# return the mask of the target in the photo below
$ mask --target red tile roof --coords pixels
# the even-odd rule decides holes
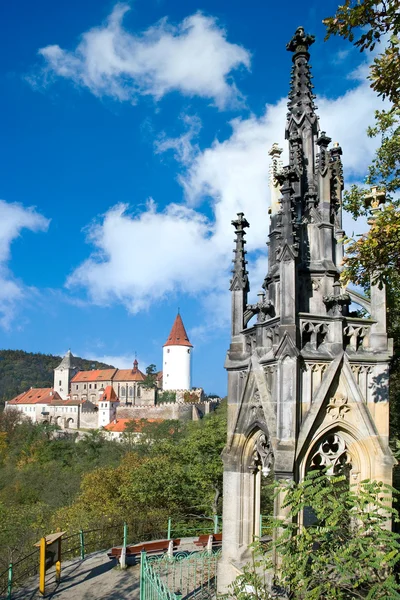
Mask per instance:
[[[193,347],[189,340],[181,317],[179,313],[178,313],[175,320],[168,338],[164,346],[176,345],[183,346]]]
[[[113,376],[113,381],[126,381],[141,382],[145,380],[146,375],[138,369],[124,369],[118,369],[114,377]]]
[[[10,405],[33,404],[50,404],[54,401],[62,401],[62,399],[57,392],[56,392],[51,388],[33,388],[19,395],[7,403]]]
[[[125,431],[126,425],[131,422],[135,424],[135,432],[140,432],[143,428],[146,423],[162,422],[162,419],[116,419],[104,427],[105,430],[113,432],[117,432],[121,433]]]
[[[107,386],[99,400],[102,401],[119,401],[119,400],[112,386]]]
[[[115,432],[124,432],[125,430],[126,424],[131,420],[129,419],[119,419],[113,421],[104,427],[105,430]]]
[[[80,371],[73,377],[71,381],[72,383],[85,382],[112,381],[113,377],[117,371],[117,369],[103,369],[105,370],[100,370]]]

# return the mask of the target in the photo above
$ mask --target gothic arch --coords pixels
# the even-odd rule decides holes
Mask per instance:
[[[262,487],[263,479],[268,476],[273,466],[273,451],[271,442],[265,426],[261,423],[255,422],[247,433],[240,454],[241,486],[241,494],[243,514],[247,514],[247,519],[243,524],[243,528],[241,532],[241,541],[244,546],[246,552],[248,547],[254,540],[260,536],[260,519],[261,509]]]
[[[264,475],[266,475],[271,471],[273,460],[273,450],[269,434],[264,424],[256,420],[249,429],[246,435],[245,441],[243,445],[241,456],[241,462],[242,468],[245,472],[259,466]]]
[[[309,469],[313,465],[318,467],[318,461],[321,467],[325,466],[332,474],[338,470],[340,466],[351,465],[349,473],[350,475],[350,483],[356,483],[358,480],[372,477],[370,458],[370,452],[366,447],[363,441],[358,438],[352,427],[345,424],[333,426],[328,426],[321,430],[316,438],[309,447],[301,462],[299,477],[303,479]]]

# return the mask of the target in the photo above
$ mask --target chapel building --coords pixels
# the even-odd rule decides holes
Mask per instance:
[[[372,284],[369,299],[342,285],[340,274],[343,258],[342,197],[343,186],[342,149],[320,128],[314,101],[309,49],[315,39],[299,27],[287,47],[293,60],[285,135],[289,152],[289,164],[283,167],[280,158],[282,150],[275,144],[269,153],[272,160],[268,268],[257,303],[248,304],[249,283],[245,255],[245,230],[250,226],[242,212],[232,223],[237,234],[231,284],[232,312],[231,340],[225,364],[228,374],[228,423],[227,442],[224,452],[223,547],[218,576],[219,591],[223,594],[251,556],[249,545],[260,535],[261,489],[266,476],[271,473],[274,479],[301,480],[309,470],[324,467],[328,473],[345,473],[351,486],[369,478],[391,484],[394,461],[389,445],[388,377],[392,346],[387,336],[385,289]],[[276,497],[273,516],[285,518],[281,497]],[[352,304],[356,304],[363,311],[354,311]]]

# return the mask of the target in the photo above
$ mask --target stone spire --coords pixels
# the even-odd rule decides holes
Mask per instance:
[[[164,346],[182,346],[193,347],[190,342],[183,323],[180,313],[178,312],[171,330],[167,340]]]
[[[236,335],[244,328],[244,315],[247,305],[248,294],[250,289],[248,277],[248,273],[246,268],[247,262],[245,259],[246,253],[245,248],[245,229],[249,227],[249,224],[245,218],[243,213],[237,213],[237,219],[231,222],[235,229],[236,236],[235,241],[234,258],[233,262],[232,277],[230,284],[230,290],[232,293],[232,336]]]
[[[70,369],[74,368],[72,364],[73,358],[74,358],[69,348],[67,352],[68,353],[66,353],[57,369]]]
[[[277,250],[277,260],[280,260],[282,252],[286,246],[290,248],[293,256],[297,256],[297,251],[298,245],[296,241],[295,229],[298,227],[295,221],[295,209],[293,205],[293,194],[294,190],[293,185],[298,179],[296,172],[293,168],[286,166],[282,170],[276,177],[281,186],[281,202],[280,221],[279,225],[280,230],[279,241],[279,246]]]
[[[231,222],[235,229],[236,238],[235,239],[235,247],[234,251],[235,257],[233,261],[233,267],[232,272],[233,276],[230,283],[230,290],[239,289],[248,292],[249,290],[248,273],[246,267],[247,262],[245,259],[246,252],[244,249],[246,242],[244,238],[245,236],[245,229],[249,227],[249,224],[244,217],[244,213],[237,213],[237,219]]]
[[[232,335],[225,363],[228,374],[228,422],[227,443],[222,455],[224,463],[223,534],[222,555],[218,568],[218,593],[227,594],[238,571],[252,557],[247,547],[260,535],[261,479],[272,464],[275,479],[300,481],[317,464],[327,465],[332,470],[344,466],[351,482],[356,484],[364,479],[379,479],[390,485],[394,461],[389,447],[388,370],[391,353],[387,338],[385,319],[386,306],[384,290],[372,285],[370,299],[342,287],[340,272],[343,252],[342,207],[343,178],[340,146],[332,141],[319,127],[312,89],[308,49],[315,40],[299,27],[286,48],[294,54],[286,129],[289,152],[288,166],[281,168],[279,147],[275,144],[270,152],[272,163],[270,174],[271,201],[269,234],[268,273],[257,302],[251,305],[245,304],[248,286],[244,246],[244,227],[248,225],[240,214],[234,224],[236,231],[236,247],[231,291],[232,309]],[[274,519],[287,519],[285,494],[275,497],[273,512]],[[366,317],[349,312],[350,299],[366,310]],[[370,196],[376,212],[382,195],[375,189]],[[256,218],[266,219],[262,211]],[[273,582],[273,572],[266,575]]]
[[[308,63],[310,56],[308,50],[315,40],[314,36],[305,34],[303,27],[299,27],[290,41],[286,46],[287,50],[293,52],[292,62],[294,63],[292,68],[288,107],[286,131],[286,138],[289,139],[290,133],[304,125],[305,118],[315,127],[317,120],[315,112],[316,108],[314,101],[315,96],[312,92],[313,86],[311,82],[312,77],[310,65]]]

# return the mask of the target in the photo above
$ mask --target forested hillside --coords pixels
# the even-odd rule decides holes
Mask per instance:
[[[165,421],[160,423],[143,423],[141,441],[128,432],[120,442],[108,440],[102,431],[91,431],[78,441],[75,434],[60,433],[58,438],[53,426],[33,423],[15,410],[0,412],[0,572],[8,567],[8,563],[32,551],[32,545],[44,534],[60,528],[70,533],[85,529],[93,529],[125,520],[133,524],[143,523],[156,535],[159,522],[165,530],[169,516],[176,522],[186,514],[194,519],[204,515],[212,521],[213,514],[221,512],[222,486],[222,465],[221,454],[226,438],[226,411],[224,404],[216,411],[196,422]]]
[[[49,387],[53,385],[53,369],[60,364],[62,357],[37,353],[30,353],[20,350],[0,350],[0,404],[7,400],[11,399],[20,393],[32,387]],[[82,370],[109,368],[111,366],[100,362],[74,357],[74,366]]]

